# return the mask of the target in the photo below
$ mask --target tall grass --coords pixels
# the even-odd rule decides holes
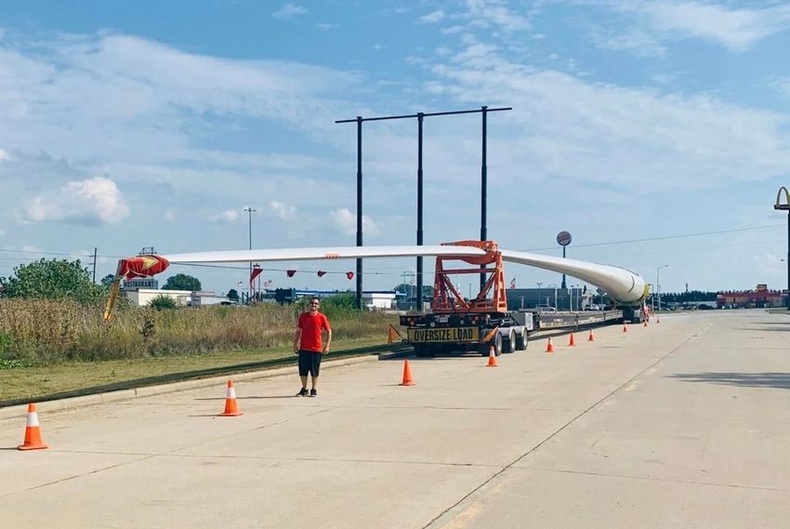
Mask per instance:
[[[248,307],[216,306],[159,310],[148,307],[119,306],[109,324],[102,320],[102,305],[83,304],[73,301],[2,299],[0,303],[0,368],[21,365],[44,365],[69,360],[88,361],[217,352],[239,349],[264,349],[291,346],[297,317],[304,308],[303,304],[288,305],[264,304]],[[381,313],[356,311],[350,308],[348,300],[324,298],[321,309],[327,314],[333,328],[333,342],[373,336],[386,336],[387,325],[398,320],[395,316]]]

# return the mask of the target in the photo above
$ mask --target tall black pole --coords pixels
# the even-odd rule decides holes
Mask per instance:
[[[481,218],[480,241],[487,241],[487,120],[488,106],[481,106],[482,112],[482,132],[481,175]],[[485,273],[480,273],[480,290],[482,290],[486,282],[486,277]],[[485,268],[485,265],[481,265],[481,268]]]
[[[417,156],[418,160],[417,175],[417,226],[416,241],[418,246],[423,245],[423,135],[424,113],[417,113],[418,129],[418,148]],[[416,259],[416,272],[417,276],[416,285],[417,310],[422,312],[423,308],[422,298],[423,288],[423,258],[419,255]]]
[[[358,115],[356,119],[357,125],[357,201],[356,205],[357,219],[356,246],[359,247],[363,246],[363,222],[362,199],[362,128],[363,118]],[[356,286],[355,305],[357,309],[361,309],[362,305],[362,296],[363,286],[362,275],[363,269],[362,258],[356,259]]]
[[[561,287],[563,290],[566,289],[566,274],[563,273],[562,276],[562,280]],[[567,257],[566,256],[566,246],[563,246],[562,248],[563,254],[563,258]]]
[[[781,186],[778,192],[774,206],[774,210],[784,210],[788,212],[788,246],[786,259],[787,271],[787,277],[786,304],[787,310],[790,310],[790,193],[785,186]],[[781,202],[783,191],[784,193],[785,203]]]

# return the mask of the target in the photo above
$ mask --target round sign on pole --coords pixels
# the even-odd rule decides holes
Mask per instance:
[[[572,238],[571,234],[567,231],[562,231],[557,235],[556,239],[559,245],[564,246],[566,246],[570,244],[572,240]]]

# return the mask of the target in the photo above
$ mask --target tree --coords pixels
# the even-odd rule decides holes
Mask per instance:
[[[412,284],[405,283],[401,283],[393,288],[394,291],[405,294],[407,299],[411,299],[411,298],[415,297],[416,291],[416,286]]]
[[[90,301],[99,300],[106,295],[106,288],[94,284],[90,273],[78,260],[71,262],[64,260],[48,260],[42,259],[35,262],[20,265],[14,268],[14,276],[8,278],[2,277],[0,281],[4,288],[4,295],[8,297],[50,299],[58,299],[71,298],[80,301]]]
[[[168,278],[165,284],[162,288],[165,290],[184,290],[193,292],[202,290],[200,281],[196,278],[185,274],[180,273]]]
[[[102,286],[109,287],[111,286],[115,278],[115,274],[109,274],[107,275],[101,279],[100,283]]]
[[[177,307],[177,302],[171,297],[163,294],[155,297],[148,302],[148,305],[156,310],[173,309]]]
[[[235,289],[230,289],[227,294],[227,298],[232,301],[238,301],[239,299],[239,294],[237,290]]]

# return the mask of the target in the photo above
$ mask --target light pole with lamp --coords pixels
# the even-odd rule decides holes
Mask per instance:
[[[247,212],[249,221],[248,223],[249,245],[249,250],[252,250],[252,213],[257,211],[251,206],[244,206],[243,211]],[[251,303],[253,293],[252,276],[253,264],[251,260],[249,263],[249,294],[248,303]]]
[[[788,212],[787,231],[788,242],[787,255],[787,277],[786,304],[787,310],[790,310],[790,193],[783,185],[778,191],[774,207],[775,210]],[[783,190],[784,192],[785,203],[781,202]]]
[[[550,284],[546,286],[549,288],[553,288],[554,290],[554,306],[555,310],[559,310],[557,308],[557,299],[558,297],[557,292],[558,288],[556,284]],[[547,295],[547,305],[549,304],[549,300]]]
[[[670,265],[662,265],[656,268],[657,274],[656,289],[657,305],[657,309],[660,313],[661,309],[661,298],[660,275],[660,269],[668,267]]]
[[[541,282],[537,282],[538,288],[537,302],[536,306],[541,304],[541,287],[543,283]]]

